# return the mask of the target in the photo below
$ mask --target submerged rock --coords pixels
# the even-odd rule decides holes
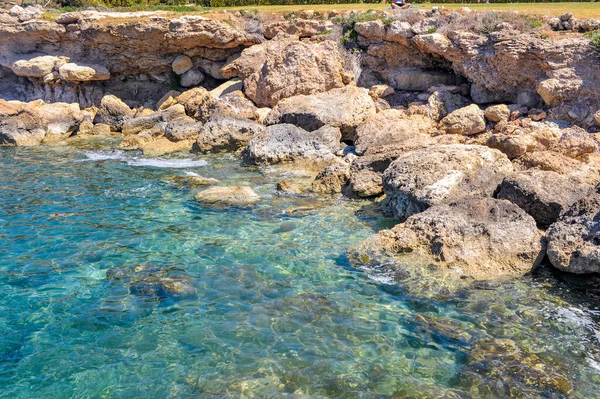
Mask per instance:
[[[226,206],[235,206],[244,207],[253,205],[261,199],[249,186],[234,186],[232,187],[211,187],[196,194],[195,198],[198,202],[206,204]]]
[[[177,175],[175,176],[170,176],[163,179],[162,181],[166,183],[175,185],[179,187],[186,188],[192,188],[204,186],[209,185],[215,185],[221,183],[218,179],[203,177],[204,176],[188,175]]]
[[[347,162],[339,161],[326,167],[317,175],[311,186],[311,191],[315,193],[324,194],[336,194],[341,193],[343,188],[347,183],[350,173],[350,166]]]
[[[504,177],[513,172],[513,166],[506,156],[499,151],[484,146],[453,144],[449,145],[438,145],[401,154],[389,167],[383,175],[383,182],[388,210],[397,218],[404,221],[408,216],[422,211],[433,205],[446,204],[463,198],[476,197],[488,197],[492,195]]]
[[[457,276],[466,275],[481,279],[495,278],[501,276],[519,276],[530,272],[543,258],[542,237],[536,226],[534,219],[517,206],[507,201],[488,198],[481,199],[465,199],[449,204],[435,205],[423,212],[409,217],[405,222],[397,225],[390,230],[385,230],[359,244],[351,250],[351,258],[358,264],[368,264],[373,257],[386,256],[396,257],[408,276],[428,273],[442,274],[446,271],[453,271]],[[411,268],[416,263],[419,267]]]
[[[553,266],[567,272],[581,274],[600,272],[600,240],[599,236],[600,228],[600,184],[593,191],[569,207],[547,231],[548,257]]]

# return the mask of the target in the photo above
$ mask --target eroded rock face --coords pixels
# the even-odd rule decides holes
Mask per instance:
[[[239,186],[227,187],[215,186],[199,192],[195,195],[195,199],[200,203],[221,206],[231,206],[244,207],[251,206],[258,202],[260,198],[249,186]]]
[[[340,147],[341,134],[339,129],[328,126],[310,132],[290,124],[270,125],[253,136],[243,154],[244,161],[253,164],[274,164],[283,162],[332,159]]]
[[[543,258],[542,238],[533,219],[517,206],[507,201],[488,198],[482,199],[465,199],[449,204],[439,204],[410,217],[390,230],[385,230],[359,244],[350,251],[351,259],[358,264],[371,262],[375,256],[388,256],[398,258],[406,269],[402,271],[408,276],[432,272],[425,265],[434,265],[434,273],[442,273],[451,270],[458,275],[466,275],[481,279],[487,279],[504,276],[519,276],[530,272]]]
[[[593,189],[592,185],[587,184],[579,178],[573,176],[563,175],[550,171],[532,169],[507,176],[500,185],[497,198],[509,200],[524,210],[535,219],[539,227],[546,228],[556,221],[561,213],[574,203],[585,196]]]
[[[466,107],[455,110],[443,118],[440,122],[440,127],[448,134],[472,135],[485,131],[486,125],[484,113],[475,103]]]
[[[279,40],[275,39],[247,49],[242,52],[241,56],[223,68],[222,73],[226,78],[237,77],[242,79],[244,87],[244,92],[256,105],[261,106],[273,107],[282,99],[299,95],[310,95],[343,86],[344,71],[342,58],[335,43],[331,41],[325,41],[321,43],[307,43],[287,38]]]
[[[598,235],[600,228],[599,218],[600,212],[600,186],[596,186],[592,192],[569,207],[548,230],[546,238],[548,245],[547,254],[552,265],[559,269],[567,272],[579,274],[596,273],[600,272],[600,242]]]
[[[100,123],[109,125],[114,131],[120,131],[125,121],[132,118],[135,113],[130,107],[114,95],[108,95],[103,97],[95,117],[94,123]]]
[[[331,21],[327,21],[312,19],[305,19],[295,18],[291,20],[274,22],[266,25],[264,34],[267,39],[273,39],[279,34],[295,35],[301,38],[314,36],[320,34],[325,33],[333,28],[333,24]]]
[[[505,176],[513,172],[513,166],[506,156],[499,151],[478,145],[468,145],[452,144],[450,145],[438,145],[402,154],[392,163],[383,175],[383,182],[387,205],[390,211],[397,219],[404,220],[412,214],[421,212],[434,205],[451,203],[460,199],[474,197],[488,197],[492,195]]]
[[[366,119],[376,114],[375,105],[367,90],[353,86],[348,86],[331,90],[327,92],[313,95],[301,95],[282,100],[272,109],[266,120],[266,124],[270,125],[288,123],[302,128],[309,131],[314,131],[326,125],[340,128],[343,139],[353,140],[356,127]]]
[[[424,147],[432,143],[430,135],[436,131],[435,125],[432,119],[426,116],[420,115],[408,115],[400,110],[390,109],[378,113],[370,117],[357,127],[354,139],[355,150],[358,155],[374,154],[399,150],[407,151]]]
[[[342,161],[338,161],[324,168],[316,177],[311,186],[311,190],[313,193],[324,194],[336,194],[341,193],[343,188],[348,181],[350,169],[350,165],[347,163]]]
[[[193,148],[194,151],[203,152],[236,151],[247,146],[253,136],[264,130],[264,126],[255,122],[249,120],[230,118],[216,118],[203,125],[200,130]]]

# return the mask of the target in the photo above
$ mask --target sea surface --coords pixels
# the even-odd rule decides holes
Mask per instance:
[[[354,269],[345,254],[350,246],[394,223],[378,215],[371,202],[340,199],[278,196],[274,187],[277,180],[297,178],[300,172],[278,167],[254,168],[245,166],[232,154],[145,159],[138,154],[112,151],[102,143],[0,149],[0,397],[5,398],[576,398],[600,398],[600,351],[598,327],[600,302],[565,285],[548,272],[504,282],[468,283],[457,289],[427,289],[423,282],[394,281],[376,272]],[[171,177],[195,174],[220,179],[223,185],[249,185],[263,198],[253,209],[203,207],[192,198],[196,190],[169,183]]]

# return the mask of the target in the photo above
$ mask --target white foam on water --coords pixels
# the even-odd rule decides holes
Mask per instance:
[[[93,161],[110,160],[125,160],[126,158],[123,151],[117,150],[110,151],[87,151],[83,153],[88,159]]]
[[[127,161],[127,164],[131,166],[142,166],[162,168],[179,168],[200,167],[205,166],[209,163],[203,160],[183,159],[148,158],[132,158]]]
[[[200,175],[194,172],[186,171],[184,171],[184,174],[187,176],[194,176],[199,177]]]

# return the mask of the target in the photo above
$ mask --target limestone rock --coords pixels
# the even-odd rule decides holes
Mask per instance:
[[[182,104],[185,108],[186,114],[202,122],[208,121],[216,106],[216,102],[210,92],[203,87],[198,87],[191,89],[184,92],[175,99],[177,103]]]
[[[64,62],[64,58],[45,55],[47,56],[39,56],[24,60],[18,60],[12,63],[10,67],[13,72],[17,75],[26,77],[41,78],[53,72],[54,69],[59,65]]]
[[[477,106],[477,105],[473,104],[454,111],[445,117],[440,122],[440,127],[448,134],[472,135],[485,131],[486,125],[483,111]]]
[[[600,110],[599,110],[594,114],[594,118],[596,125],[600,127]]]
[[[411,24],[407,22],[403,21],[395,21],[388,27],[385,38],[386,41],[397,42],[405,44],[408,44],[408,40],[414,36],[414,32],[412,31]]]
[[[421,212],[431,206],[439,204],[446,204],[463,198],[476,197],[488,197],[492,195],[505,176],[513,172],[513,167],[507,157],[499,151],[482,146],[453,144],[432,146],[425,149],[408,152],[400,155],[389,167],[385,172],[383,176],[384,191],[386,195],[386,202],[390,212],[398,219],[403,220],[413,214]]]
[[[499,188],[497,198],[509,200],[524,210],[535,219],[539,227],[546,228],[556,221],[561,213],[574,203],[592,191],[593,186],[585,183],[582,179],[573,176],[563,175],[550,171],[531,169],[505,177]]]
[[[242,91],[237,90],[226,94],[222,94],[220,97],[216,98],[216,104],[214,112],[212,113],[213,117],[217,116],[224,117],[229,117],[241,119],[248,119],[258,121],[260,118],[259,112],[256,106],[244,95]]]
[[[195,194],[195,199],[201,203],[222,206],[227,206],[246,207],[251,206],[258,202],[260,198],[249,186],[238,186],[228,187],[214,186]]]
[[[338,161],[324,168],[316,177],[311,186],[311,190],[313,193],[326,194],[336,194],[341,193],[343,188],[348,181],[350,173],[350,165],[347,163],[342,161]]]
[[[351,163],[350,174],[348,185],[351,191],[358,196],[366,198],[368,197],[379,196],[383,194],[383,183],[382,179],[383,173],[389,166],[391,162],[395,160],[403,151],[391,151],[358,157]]]
[[[310,37],[325,33],[333,28],[334,24],[330,21],[325,21],[313,19],[307,19],[293,18],[295,19],[284,21],[279,21],[265,25],[264,37],[268,39],[273,39],[279,34],[285,33],[286,34],[298,36],[299,38]]]
[[[331,41],[325,41],[321,43],[309,43],[286,39],[279,40],[275,39],[249,48],[243,51],[240,57],[225,66],[221,71],[226,78],[237,77],[242,79],[245,93],[253,102],[259,106],[273,107],[282,99],[299,95],[308,95],[326,91],[343,85],[344,70],[342,57],[338,51],[337,44]]]
[[[360,22],[354,23],[354,30],[360,35],[369,39],[383,39],[386,35],[386,28],[381,20],[373,20],[375,21]]]
[[[340,128],[344,139],[353,140],[356,127],[366,119],[376,113],[374,102],[369,95],[367,90],[353,86],[347,86],[342,88],[331,90],[327,92],[311,95],[299,95],[280,101],[273,109],[267,118],[266,123],[270,125],[286,123],[295,125],[309,131],[316,130],[326,125]]]
[[[508,121],[510,117],[511,113],[510,109],[504,104],[495,105],[485,108],[485,118],[493,122]]]
[[[190,117],[182,116],[181,117],[175,118],[167,122],[164,129],[164,136],[171,141],[176,142],[186,140],[195,140],[202,128],[203,124]]]
[[[357,127],[354,140],[355,148],[355,152],[359,155],[372,154],[397,150],[411,150],[421,148],[431,144],[430,134],[436,131],[434,123],[430,118],[419,115],[407,115],[401,111],[393,109],[389,109],[376,114],[370,117]]]
[[[181,74],[180,82],[182,87],[193,87],[198,85],[203,82],[205,78],[203,73],[197,68],[193,68]]]
[[[110,73],[107,68],[99,65],[80,65],[73,63],[68,63],[63,65],[59,69],[60,78],[67,81],[79,83],[80,82],[110,80]]]
[[[340,147],[341,134],[339,129],[329,126],[324,126],[317,130],[308,131],[290,124],[270,125],[253,136],[243,154],[244,161],[253,164],[274,164],[284,162],[313,160],[333,158]]]
[[[174,185],[179,187],[188,189],[210,185],[215,185],[220,183],[219,179],[209,178],[205,177],[196,175],[177,175],[173,176],[170,176],[162,180],[165,183]]]
[[[380,98],[389,96],[394,94],[395,90],[391,87],[385,84],[380,84],[382,85],[376,85],[372,86],[369,90],[369,94],[373,100],[373,101],[377,101]]]
[[[552,265],[561,270],[572,273],[583,274],[600,272],[600,243],[598,239],[600,206],[600,186],[596,186],[593,191],[567,209],[553,225],[548,229],[546,238],[548,245],[547,254]]]
[[[193,151],[202,152],[236,151],[247,146],[251,139],[260,132],[264,131],[264,126],[255,122],[249,120],[226,117],[220,117],[212,120],[207,123],[200,129],[196,143],[194,143]]]
[[[390,230],[383,230],[377,235],[357,245],[351,252],[351,259],[359,263],[368,263],[373,257],[390,256],[399,260],[399,264],[407,269],[403,271],[409,276],[434,273],[443,274],[451,270],[458,275],[471,276],[477,279],[490,279],[506,276],[520,276],[529,272],[538,265],[543,256],[542,239],[533,219],[517,206],[507,201],[488,198],[481,199],[463,199],[453,203],[435,205],[421,213],[411,216],[403,223],[397,225]],[[416,269],[417,265],[423,265],[423,270]]]
[[[451,113],[457,110],[465,107],[469,105],[469,100],[460,94],[444,90],[445,91],[435,91],[428,99],[428,103],[431,113],[431,118],[437,122]]]
[[[189,57],[185,55],[178,55],[173,61],[171,65],[173,72],[177,74],[178,75],[182,75],[193,67],[193,63],[190,57]]]
[[[105,95],[102,99],[93,123],[101,123],[109,125],[114,131],[120,131],[125,121],[133,117],[135,113],[130,107],[114,95]]]

